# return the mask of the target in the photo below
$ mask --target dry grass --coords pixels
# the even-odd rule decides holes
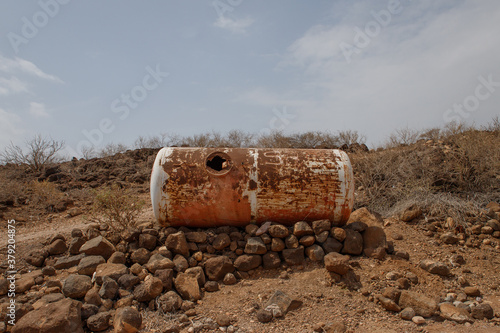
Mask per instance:
[[[139,200],[136,193],[129,189],[125,189],[115,185],[110,187],[101,189],[94,191],[94,195],[91,218],[94,221],[107,224],[112,227],[113,230],[119,233],[124,230],[136,226],[137,218],[145,204],[144,200]]]

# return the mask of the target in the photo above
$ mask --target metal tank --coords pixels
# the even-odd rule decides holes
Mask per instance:
[[[354,180],[350,160],[344,151],[332,149],[279,149],[257,148],[188,148],[168,147],[160,150],[156,157],[151,176],[151,198],[155,216],[162,226],[191,226],[195,227],[238,226],[269,221],[290,225],[298,221],[311,221],[327,219],[340,226],[345,224],[352,210],[354,198]]]

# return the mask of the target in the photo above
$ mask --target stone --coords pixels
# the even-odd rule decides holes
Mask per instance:
[[[163,269],[161,270],[157,270],[154,274],[155,277],[159,278],[162,282],[164,290],[170,290],[172,289],[174,273],[173,269]]]
[[[260,266],[262,262],[262,257],[259,255],[250,255],[244,254],[246,255],[239,256],[234,262],[234,266],[238,271],[247,272]]]
[[[200,243],[205,243],[207,239],[207,237],[206,233],[202,232],[189,232],[185,233],[186,240],[189,242]]]
[[[62,254],[66,252],[68,248],[65,241],[62,239],[55,239],[47,248],[47,249],[50,255],[57,255]]]
[[[259,322],[263,323],[267,323],[271,321],[273,318],[273,316],[271,312],[267,310],[263,309],[259,309],[256,313],[256,316]]]
[[[152,300],[161,294],[163,290],[163,285],[162,281],[158,278],[149,275],[145,278],[144,282],[136,286],[133,293],[137,301],[142,302],[148,302]]]
[[[42,268],[42,274],[45,276],[53,276],[57,274],[55,269],[54,266],[44,266],[46,267]],[[1,292],[0,294],[1,296]]]
[[[279,268],[281,263],[281,260],[278,253],[270,251],[263,255],[262,260],[264,269],[270,269]]]
[[[271,247],[271,251],[277,252],[281,252],[284,248],[285,250],[285,245],[284,241],[280,238],[272,238]]]
[[[265,254],[267,251],[266,245],[260,237],[250,237],[247,241],[244,252],[247,254]]]
[[[464,293],[468,296],[472,297],[476,297],[481,296],[481,292],[478,287],[474,286],[466,286],[468,287],[464,287]]]
[[[459,323],[472,322],[472,320],[471,316],[468,311],[462,308],[455,307],[454,305],[447,303],[441,303],[439,307],[440,313],[441,311],[441,316],[445,319],[457,322]]]
[[[87,292],[84,298],[85,303],[93,304],[97,306],[101,306],[102,304],[102,300],[99,295],[98,285],[96,285]]]
[[[229,258],[225,256],[218,256],[208,259],[205,263],[205,274],[209,280],[213,280],[215,281],[222,280],[226,274],[234,272],[234,268],[233,264]]]
[[[333,322],[327,322],[323,328],[323,332],[326,333],[344,333],[348,330],[347,329],[343,321],[337,321]]]
[[[301,237],[307,235],[313,235],[314,233],[313,229],[311,227],[307,222],[303,221],[298,221],[300,222],[295,223],[293,229],[293,235],[295,235],[297,237]]]
[[[320,243],[324,243],[328,238],[330,234],[330,232],[328,231],[323,231],[323,232],[315,236],[316,242]]]
[[[205,290],[205,291],[210,292],[214,292],[219,290],[219,283],[216,281],[207,281],[204,286]]]
[[[344,275],[348,273],[351,269],[349,265],[349,260],[350,260],[349,256],[345,255],[336,252],[332,252],[325,255],[324,259],[325,267],[329,272],[333,272],[340,275]]]
[[[311,235],[305,235],[307,236],[302,236],[299,240],[299,244],[300,244],[306,247],[313,245],[315,242],[316,241],[315,236]]]
[[[370,226],[362,233],[363,241],[363,249],[375,249],[380,247],[385,249],[387,246],[386,236],[385,232],[383,228],[378,226]]]
[[[111,256],[114,251],[115,253],[115,248],[113,244],[112,244],[106,239],[101,236],[94,237],[96,238],[91,239],[82,245],[80,249],[80,253],[84,253],[89,256],[92,255],[99,255],[103,257],[107,260]]]
[[[313,221],[311,225],[314,233],[316,235],[318,235],[325,231],[330,231],[331,227],[331,223],[329,220],[325,219],[321,220],[319,220]]]
[[[282,252],[283,258],[286,263],[291,266],[303,264],[303,263],[305,259],[304,254],[304,248],[305,247],[301,246],[297,248],[288,249],[284,249]]]
[[[103,299],[114,299],[116,296],[118,292],[119,287],[118,283],[114,280],[107,276],[103,277],[103,278],[101,287],[99,291],[99,296]]]
[[[51,303],[34,311],[29,312],[17,320],[16,324],[12,329],[11,333],[83,333],[81,318],[81,303],[77,301],[67,298],[66,298],[59,301]]]
[[[49,253],[46,249],[36,249],[31,251],[30,251],[25,259],[26,262],[36,267],[41,267],[43,264],[46,258],[48,257]]]
[[[408,320],[408,321],[412,320],[413,316],[414,318],[416,314],[414,309],[410,307],[406,307],[408,308],[404,308],[400,313],[400,317],[404,320]]]
[[[189,264],[186,258],[183,256],[179,254],[176,254],[173,260],[175,270],[179,272],[184,272],[189,266]]]
[[[63,294],[59,293],[50,293],[52,294],[48,294],[42,297],[34,303],[33,304],[33,309],[35,310],[50,303],[56,302],[65,298]]]
[[[196,278],[200,287],[204,285],[206,281],[205,272],[204,274],[203,268],[199,266],[194,266],[196,267],[191,267],[187,269],[186,269],[185,273],[190,275]]]
[[[492,319],[494,316],[494,311],[490,304],[486,303],[480,303],[475,306],[471,307],[471,314],[473,318],[481,320],[485,319]]]
[[[197,278],[190,274],[182,273],[178,273],[174,281],[174,285],[177,291],[182,298],[191,301],[196,301],[201,299],[201,293]]]
[[[254,236],[256,232],[259,228],[260,227],[252,223],[245,226],[245,231],[248,235],[253,236]]]
[[[404,210],[401,215],[400,219],[405,222],[409,222],[420,217],[422,214],[423,213],[421,208],[417,205],[412,205]]]
[[[84,237],[79,237],[71,239],[68,249],[68,252],[73,255],[76,255],[80,253],[80,250],[81,246],[88,240]]]
[[[399,307],[404,308],[410,307],[414,309],[417,315],[424,317],[429,317],[433,316],[436,312],[438,308],[437,301],[427,296],[411,291],[406,290],[402,290],[401,295],[399,301]]]
[[[386,287],[382,292],[382,296],[386,297],[387,298],[392,299],[395,303],[399,303],[399,299],[401,294],[401,291],[393,287]]]
[[[344,245],[341,252],[345,254],[359,255],[362,253],[363,249],[363,240],[362,235],[358,232],[350,229],[346,229],[346,237],[344,241]]]
[[[226,314],[218,314],[215,319],[216,323],[220,326],[222,327],[226,327],[231,325],[231,318]]]
[[[148,250],[144,248],[139,248],[131,253],[130,258],[133,263],[137,263],[141,265],[145,264],[149,261],[151,256],[151,252]]]
[[[382,217],[378,213],[369,211],[366,207],[362,207],[352,212],[346,224],[350,224],[356,222],[362,222],[368,226],[383,226],[384,222]]]
[[[165,244],[168,247],[166,248],[176,254],[180,254],[186,257],[190,256],[189,255],[189,248],[185,235],[182,231],[181,231],[171,234],[168,235]]]
[[[143,233],[139,235],[139,247],[142,248],[146,248],[146,249],[151,251],[155,249],[157,244],[157,239],[155,236],[148,234]]]
[[[325,253],[322,247],[316,244],[313,244],[305,249],[305,253],[308,258],[312,261],[316,261],[320,262],[324,260],[323,259],[325,255]]]
[[[341,242],[343,242],[344,241],[346,236],[345,229],[337,227],[333,227],[330,232],[333,238],[338,241]]]
[[[71,274],[73,275],[68,276],[64,282],[63,285],[62,291],[65,296],[76,299],[83,298],[87,292],[92,288],[92,283],[90,277],[85,275]]]
[[[157,270],[166,269],[171,269],[175,267],[176,266],[174,262],[168,258],[165,257],[158,253],[152,255],[149,260],[145,266],[148,271],[154,274]],[[185,260],[185,258],[179,255],[179,256]]]
[[[230,246],[231,242],[231,240],[228,234],[224,233],[222,233],[217,235],[212,243],[213,248],[220,251],[229,246]]]
[[[277,239],[286,238],[289,234],[290,232],[286,226],[279,224],[274,224],[276,225],[271,225],[269,228],[269,235],[272,237],[279,238]]]
[[[105,257],[95,255],[93,256],[89,256],[85,257],[81,260],[80,261],[77,268],[78,274],[92,276],[93,274],[96,270],[99,265],[104,263],[106,262],[104,258]]]
[[[267,232],[268,232],[270,225],[271,227],[271,222],[269,221],[267,221],[260,226],[255,233],[255,236],[259,236],[265,234]]]
[[[282,317],[289,311],[296,309],[302,305],[302,301],[296,299],[292,299],[289,295],[279,290],[277,290],[266,303],[263,307],[266,310],[270,312],[273,316],[277,318]]]
[[[363,222],[359,221],[355,221],[355,222],[350,223],[344,227],[347,229],[353,230],[360,233],[362,233],[369,227]]]
[[[290,249],[294,249],[299,247],[299,243],[298,238],[294,235],[292,234],[285,238],[285,244],[286,248]]]
[[[237,283],[237,280],[234,274],[232,273],[228,273],[224,276],[223,281],[223,283],[226,285],[233,285]]]
[[[427,271],[432,274],[436,274],[442,276],[447,276],[450,274],[450,270],[448,266],[441,262],[437,262],[429,259],[425,259],[420,262],[419,267]]]
[[[79,263],[85,256],[84,254],[80,254],[75,256],[70,256],[57,258],[56,262],[54,264],[54,268],[57,269],[67,269],[78,265]]]
[[[134,333],[141,329],[142,321],[142,317],[138,310],[129,306],[117,309],[115,313],[113,323],[114,329],[113,333]]]
[[[333,252],[340,252],[343,246],[343,245],[341,242],[334,238],[328,237],[325,242],[321,245],[324,250],[326,254]]]
[[[107,261],[108,263],[121,264],[126,264],[126,257],[124,253],[120,251],[117,251],[113,253]]]
[[[182,304],[182,299],[176,292],[172,291],[168,291],[168,292],[160,296],[157,301],[160,309],[165,313],[169,313],[174,312],[180,309]]]
[[[141,282],[140,278],[138,276],[131,274],[123,274],[117,281],[118,283],[123,289],[128,290],[132,289],[133,287]]]
[[[455,244],[460,240],[454,234],[450,232],[446,232],[441,235],[440,238],[441,241],[446,244]]]
[[[421,316],[414,316],[412,319],[413,322],[418,325],[422,325],[425,324],[425,318]]]
[[[363,251],[364,255],[368,257],[380,260],[383,260],[386,256],[386,249],[383,247],[379,247],[375,248],[365,248]]]
[[[101,312],[91,316],[87,319],[87,326],[91,331],[96,332],[103,331],[110,327],[109,326],[109,320],[111,319],[111,315],[110,312],[105,311],[107,312]]]
[[[383,308],[389,311],[396,312],[400,312],[401,310],[401,308],[391,299],[386,297],[380,296],[379,295],[378,299]]]
[[[81,316],[82,320],[85,320],[94,315],[98,313],[99,309],[100,308],[96,305],[92,304],[85,303],[87,304],[83,304],[81,310]]]
[[[104,276],[108,276],[116,281],[118,281],[118,280],[121,276],[129,273],[129,271],[128,267],[122,264],[103,263],[103,264],[98,265],[95,272],[95,278],[97,283],[100,284],[102,283],[102,279]]]

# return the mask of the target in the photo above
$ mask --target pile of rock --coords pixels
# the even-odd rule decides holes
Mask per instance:
[[[306,260],[322,262],[331,255],[366,255],[381,259],[385,256],[388,246],[382,226],[382,220],[365,209],[354,212],[351,221],[345,226],[336,226],[326,219],[309,223],[301,221],[289,227],[269,222],[259,226],[251,224],[244,228],[224,227],[206,229],[178,228],[159,228],[146,224],[118,235],[104,226],[92,225],[85,231],[74,229],[69,240],[62,235],[54,235],[42,248],[33,250],[24,260],[39,269],[20,275],[16,283],[18,298],[18,312],[16,328],[18,332],[42,325],[38,318],[45,316],[47,311],[66,311],[65,323],[55,322],[50,325],[61,325],[67,328],[84,325],[92,331],[103,331],[113,325],[116,332],[123,332],[118,327],[123,320],[131,320],[127,327],[140,328],[140,323],[134,309],[160,309],[165,312],[180,311],[194,313],[194,303],[203,297],[203,293],[218,291],[221,282],[229,286],[263,269],[281,268],[304,264]],[[118,309],[128,309],[125,316]]]
[[[427,236],[436,238],[442,243],[451,245],[455,244],[470,247],[480,247],[481,245],[490,246],[500,249],[500,245],[498,241],[500,237],[500,204],[491,201],[480,214],[478,218],[470,217],[466,224],[457,222],[451,217],[447,217],[444,221],[431,218],[425,227]],[[412,205],[404,210],[399,217],[401,221],[407,222],[422,219],[423,215],[423,211],[421,207],[417,205]]]

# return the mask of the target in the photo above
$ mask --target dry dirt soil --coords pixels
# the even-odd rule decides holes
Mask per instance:
[[[433,296],[443,296],[447,293],[461,291],[456,281],[458,276],[463,276],[482,291],[484,301],[491,302],[496,314],[500,314],[500,262],[499,251],[491,246],[476,248],[443,244],[433,237],[425,236],[421,225],[405,223],[396,219],[387,219],[385,228],[388,239],[393,241],[395,250],[409,252],[409,261],[390,256],[382,261],[362,256],[353,258],[355,273],[359,275],[362,286],[360,290],[350,290],[345,286],[334,283],[323,266],[309,261],[303,266],[264,271],[259,269],[247,279],[228,286],[221,284],[221,291],[206,294],[195,308],[196,314],[191,320],[199,318],[214,318],[220,314],[227,314],[232,320],[233,325],[247,332],[312,332],[317,327],[329,322],[343,321],[349,332],[500,332],[499,321],[476,321],[472,324],[458,324],[437,318],[428,319],[426,324],[418,325],[401,319],[398,314],[387,311],[362,293],[368,291],[375,294],[388,286],[393,286],[395,282],[386,278],[388,272],[413,272],[418,278],[418,284],[412,285],[411,289]],[[22,258],[29,251],[55,234],[60,233],[68,236],[73,228],[84,229],[89,222],[84,215],[69,218],[62,214],[52,214],[52,220],[27,221],[19,223],[16,236],[19,265],[23,265]],[[283,318],[264,324],[257,320],[256,311],[278,289],[303,302],[302,306],[290,312]],[[446,279],[418,268],[421,259],[432,259],[447,263],[452,267],[452,276]],[[176,316],[161,316],[150,311],[144,311],[144,327],[140,332],[162,332],[161,328]],[[462,254],[466,263],[456,268],[449,262],[452,254]],[[5,262],[6,236],[0,239],[0,262]],[[141,214],[140,221],[151,221],[155,219],[149,207]],[[147,195],[141,194],[147,200]]]

